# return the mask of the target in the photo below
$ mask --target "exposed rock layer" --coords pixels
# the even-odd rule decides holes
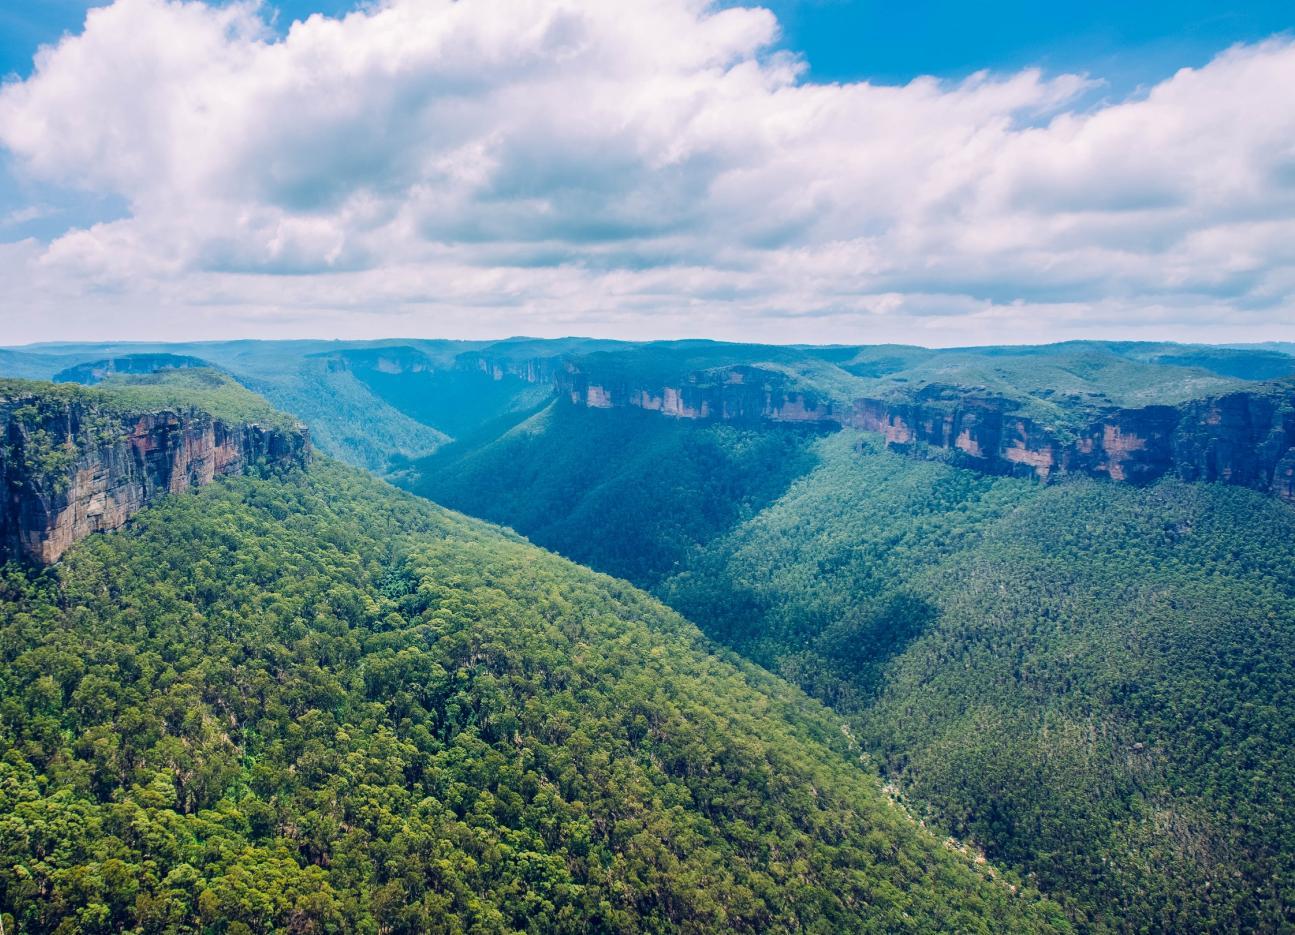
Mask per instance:
[[[733,367],[696,374],[673,385],[651,386],[593,379],[572,362],[551,374],[559,395],[575,404],[593,408],[636,407],[679,418],[829,423],[882,433],[888,445],[899,449],[932,448],[949,451],[961,465],[997,474],[1032,475],[1045,480],[1064,474],[1087,474],[1121,482],[1146,483],[1171,473],[1187,480],[1217,481],[1259,489],[1295,503],[1295,382],[1256,383],[1256,388],[1179,404],[1098,410],[1078,431],[1052,428],[1021,414],[1018,402],[961,386],[927,386],[893,398],[859,398],[848,406],[791,388],[786,374],[757,367]]]
[[[201,412],[152,412],[127,415],[103,413],[81,400],[32,407],[30,399],[0,399],[0,560],[22,558],[43,564],[56,562],[71,545],[94,532],[116,529],[160,495],[210,483],[216,476],[236,473],[251,465],[283,466],[304,463],[311,451],[306,430],[288,431],[251,424],[228,424]]]
[[[634,407],[687,419],[751,420],[758,419],[786,422],[842,422],[842,415],[830,401],[791,388],[785,374],[750,366],[736,366],[695,374],[687,381],[656,387],[593,379],[576,365],[569,363],[555,374],[554,381],[559,393],[576,404],[596,408]]]
[[[500,380],[510,375],[536,384],[553,384],[559,398],[590,409],[637,408],[689,420],[760,420],[849,426],[881,433],[889,446],[902,450],[937,449],[949,452],[960,465],[996,474],[1032,475],[1044,480],[1067,474],[1082,474],[1131,483],[1147,483],[1170,473],[1187,480],[1218,481],[1263,490],[1295,503],[1295,382],[1288,380],[1254,384],[1256,388],[1179,404],[1093,410],[1078,429],[1051,427],[1022,414],[1020,402],[968,387],[933,385],[901,391],[891,398],[859,398],[848,404],[799,389],[788,373],[759,366],[733,366],[693,373],[681,379],[649,380],[634,374],[614,376],[587,370],[581,362],[562,358],[498,359],[475,353],[460,356],[458,364]]]
[[[1018,414],[1014,402],[968,394],[952,400],[947,389],[938,400],[891,401],[859,399],[842,423],[882,433],[891,446],[905,448],[919,444],[954,452],[960,463],[994,473],[1032,474],[1044,480],[1065,473],[1107,477],[1116,481],[1144,483],[1172,473],[1186,480],[1218,481],[1267,491],[1283,499],[1295,502],[1295,384],[1266,384],[1250,390],[1168,406],[1113,409],[1098,416],[1077,433],[1060,433]]]
[[[479,371],[499,382],[506,377],[515,377],[529,383],[536,384],[558,383],[559,375],[566,369],[561,357],[519,358],[497,358],[475,352],[461,354],[457,359],[458,366],[465,369]]]

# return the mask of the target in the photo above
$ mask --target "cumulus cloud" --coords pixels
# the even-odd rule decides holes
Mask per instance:
[[[83,31],[39,52],[32,77],[0,88],[0,144],[31,181],[122,198],[127,215],[54,238],[0,247],[13,286],[0,302],[0,322],[20,330],[32,307],[52,308],[95,335],[348,334],[594,333],[633,336],[688,334],[790,340],[957,342],[1050,339],[1082,334],[1227,340],[1295,336],[1295,102],[1295,45],[1285,39],[1225,51],[1203,69],[1186,69],[1129,100],[1093,104],[1095,80],[1081,75],[979,74],[956,84],[923,77],[903,86],[812,83],[796,57],[774,50],[779,26],[769,11],[681,0],[390,0],[337,19],[315,16],[276,36],[258,4],[120,0],[89,13]]]

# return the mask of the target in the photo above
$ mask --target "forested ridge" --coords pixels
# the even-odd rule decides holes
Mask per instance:
[[[514,526],[538,543],[598,569],[648,587],[673,572],[691,548],[717,536],[774,501],[798,475],[810,469],[814,462],[806,447],[823,433],[811,427],[685,423],[638,410],[589,410],[555,402],[485,442],[451,445],[412,467],[405,482],[416,492],[472,515]]]
[[[21,418],[34,420],[41,413],[63,408],[74,403],[83,403],[105,418],[147,412],[168,411],[198,414],[205,419],[221,419],[228,423],[250,423],[291,430],[301,425],[297,419],[274,407],[226,375],[209,369],[192,369],[141,375],[115,375],[91,388],[72,383],[52,384],[42,381],[0,377],[0,400],[20,400],[27,410]]]
[[[661,596],[720,638],[852,715],[861,739],[922,813],[1065,897],[1082,922],[1125,930],[1275,930],[1295,923],[1295,812],[1288,793],[1295,787],[1295,510],[1261,495],[1219,485],[1167,481],[1142,489],[1085,480],[1045,487],[902,458],[879,450],[874,438],[839,436],[820,442],[821,465],[775,505],[696,556],[691,567],[659,588]]]
[[[659,395],[663,386],[682,387],[723,380],[729,367],[753,367],[788,391],[847,406],[860,397],[903,398],[930,387],[955,387],[1008,401],[1013,410],[1054,428],[1084,424],[1099,409],[1175,402],[1241,388],[1248,382],[1295,376],[1295,356],[1276,347],[1226,347],[1149,342],[1078,341],[1047,345],[931,349],[906,345],[852,346],[758,345],[696,340],[630,342],[583,338],[541,339],[515,338],[498,341],[457,341],[424,339],[253,341],[55,344],[0,350],[0,373],[20,377],[97,381],[96,372],[180,363],[189,367],[206,361],[308,424],[320,449],[347,462],[384,474],[435,452],[450,441],[467,441],[498,417],[535,408],[554,393],[553,375],[570,367],[612,390],[643,390]]]
[[[1295,359],[1277,349],[1085,342],[1033,348],[774,348],[694,342],[621,343],[573,341],[232,343],[178,348],[220,363],[308,421],[324,449],[393,476],[420,495],[515,529],[562,555],[647,588],[735,655],[713,663],[783,700],[772,735],[759,710],[707,681],[689,712],[714,711],[713,733],[686,732],[732,757],[725,738],[778,736],[790,722],[814,741],[779,742],[775,773],[849,762],[849,775],[880,770],[906,808],[936,830],[984,850],[999,874],[1054,896],[1079,931],[1280,931],[1295,928],[1295,754],[1295,508],[1249,490],[1167,479],[1141,487],[1063,476],[1046,485],[955,467],[956,455],[918,444],[904,456],[885,449],[880,436],[824,425],[672,418],[634,408],[585,408],[528,380],[567,361],[625,392],[651,379],[689,386],[727,379],[721,368],[757,364],[826,399],[863,391],[902,396],[931,385],[952,400],[995,394],[1048,421],[1220,392],[1290,375]],[[615,877],[547,836],[585,901],[556,900],[541,926],[743,928],[979,927],[984,898],[993,931],[1029,925],[1002,914],[1022,907],[978,892],[971,905],[934,876],[886,878],[905,896],[853,900],[821,850],[804,885],[783,869],[766,881],[759,868],[788,854],[733,846],[719,783],[635,807],[698,819],[723,842],[672,857],[685,871]],[[373,605],[419,629],[431,605],[403,605],[437,569],[415,563],[421,535],[447,538],[482,529],[325,466],[305,499],[271,514],[297,531],[280,546],[254,541],[275,563],[296,551],[321,563],[321,580],[346,579]],[[603,707],[613,672],[622,708],[670,674],[664,666],[643,683],[626,681],[656,644],[643,644],[593,675],[563,716],[621,725],[588,735],[592,746],[662,763],[657,748],[644,755],[641,729]],[[283,848],[304,871],[332,873],[335,855],[303,856],[299,838],[315,799],[291,792],[252,790],[286,818],[247,846]],[[207,600],[257,624],[255,647],[231,643],[250,660],[271,644],[296,649],[300,631],[257,617],[220,565]],[[539,643],[472,621],[522,657],[551,659],[551,670],[587,662],[586,640],[551,634],[546,609]],[[561,563],[504,589],[502,617],[529,621],[533,594],[567,593],[581,572]],[[454,890],[505,916],[449,915],[488,928],[523,924],[500,908],[525,887],[480,874]],[[60,615],[78,558],[15,591],[39,620]],[[308,664],[344,686],[368,665],[374,622],[347,619],[362,651]],[[341,928],[383,921],[368,885],[327,877],[340,906],[362,906]],[[650,601],[630,616],[688,636],[689,654],[716,648]],[[88,749],[66,711],[74,691],[59,683],[57,721],[72,763]],[[1199,445],[1200,464],[1228,465],[1242,435],[1214,434]],[[283,598],[307,624],[337,616],[317,587],[310,598]],[[188,532],[200,544],[217,529],[240,549],[254,543],[208,514]],[[779,689],[740,654],[834,708],[830,715]],[[24,760],[41,798],[65,760]],[[762,787],[750,797],[781,817],[801,798]],[[579,798],[615,798],[623,777],[597,774]],[[295,778],[298,754],[254,752],[255,761]],[[228,736],[239,750],[262,751],[244,715]],[[349,560],[320,559],[309,544],[320,529]],[[116,808],[129,794],[123,784],[93,795],[95,809]],[[299,583],[270,577],[252,583],[264,593],[298,594]],[[967,917],[953,923],[923,899],[935,891]],[[404,514],[394,538],[373,534],[385,509]],[[431,720],[447,723],[440,699],[414,695]],[[272,478],[240,481],[250,492],[293,489]],[[478,594],[481,572],[464,569],[454,583]],[[23,373],[39,374],[54,364],[16,354]],[[61,348],[60,367],[102,348]],[[522,745],[563,746],[536,727]],[[355,720],[329,709],[352,743]],[[434,887],[396,899],[425,906]],[[582,620],[603,597],[572,605]],[[203,605],[184,595],[180,620]],[[1278,418],[1269,437],[1260,446],[1282,445]],[[905,873],[929,864],[896,856]],[[198,553],[215,566],[234,553]],[[289,924],[260,914],[251,927]],[[77,555],[121,546],[89,542]],[[227,401],[264,405],[238,390]],[[638,592],[599,578],[616,595]]]
[[[87,539],[46,572],[5,565],[0,578],[0,897],[7,927],[26,932],[959,931],[1066,931],[1058,908],[925,832],[886,798],[839,718],[749,663],[718,655],[696,629],[643,593],[322,459],[309,470],[225,480],[140,513],[127,532]]]
[[[916,812],[1026,874],[1064,901],[1081,928],[1130,931],[1278,929],[1295,922],[1295,853],[1289,792],[1295,785],[1295,695],[1295,509],[1251,491],[1166,480],[1145,489],[1081,479],[1046,485],[959,469],[937,459],[892,454],[869,433],[815,434],[786,427],[685,424],[643,413],[559,407],[486,443],[444,451],[423,463],[426,494],[509,525],[560,551],[649,587],[712,637],[798,684],[849,717],[855,732]],[[721,506],[699,507],[712,489],[729,492]]]

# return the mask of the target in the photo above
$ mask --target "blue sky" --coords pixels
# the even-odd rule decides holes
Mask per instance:
[[[784,45],[805,55],[814,79],[902,82],[923,74],[957,78],[981,69],[1013,70],[1033,65],[1059,71],[1090,71],[1120,86],[1154,81],[1182,66],[1199,66],[1223,48],[1295,28],[1295,4],[1287,0],[1136,2],[1129,0],[1041,3],[1036,0],[904,0],[773,0],[764,4],[777,15],[784,30]],[[80,29],[86,8],[103,3],[80,0],[4,0],[0,5],[0,74],[28,74],[36,47]],[[267,5],[279,11],[278,23],[284,25],[318,12],[336,16],[356,6],[345,0],[285,0]]]
[[[730,0],[708,7],[693,0],[388,0],[342,22],[317,20],[284,38],[290,22],[353,10],[352,3],[306,0],[262,6],[119,0],[86,21],[86,0],[0,3],[0,257],[0,328],[10,340],[148,338],[590,335],[959,344],[1110,338],[1240,341],[1295,340],[1295,2],[1072,3],[773,0],[761,7]],[[31,57],[42,43],[55,48],[47,67],[34,74]]]
[[[979,3],[962,0],[906,0],[902,2],[851,2],[847,0],[787,1],[770,4],[784,25],[790,46],[805,51],[816,77],[823,80],[868,79],[903,82],[923,73],[956,78],[983,68],[1013,70],[1033,65],[1056,71],[1088,71],[1120,85],[1158,80],[1179,67],[1203,65],[1212,55],[1233,43],[1256,40],[1295,26],[1295,5],[1286,0],[1222,3],[1212,0],[1144,0],[1090,0],[1047,3],[1036,0],[989,0]]]

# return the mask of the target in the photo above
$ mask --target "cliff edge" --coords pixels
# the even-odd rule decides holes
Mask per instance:
[[[161,495],[207,484],[217,477],[256,467],[272,468],[306,464],[311,450],[306,428],[291,423],[233,382],[209,373],[212,405],[204,407],[202,389],[189,382],[174,393],[164,385],[128,386],[106,390],[19,381],[0,381],[0,560],[23,559],[44,565],[57,561],[69,547],[94,532],[115,530]]]
[[[1070,473],[1145,484],[1168,474],[1190,481],[1214,481],[1249,487],[1295,503],[1295,379],[1251,383],[1249,388],[1167,404],[1130,407],[1076,405],[1055,425],[1029,415],[1021,401],[973,387],[955,385],[895,386],[887,396],[843,398],[842,394],[819,391],[779,370],[756,366],[732,366],[694,373],[671,383],[596,379],[571,361],[551,377],[560,398],[585,408],[639,408],[682,419],[817,423],[879,432],[895,450],[933,449],[948,453],[957,464],[989,473],[1032,476],[1046,481]]]

